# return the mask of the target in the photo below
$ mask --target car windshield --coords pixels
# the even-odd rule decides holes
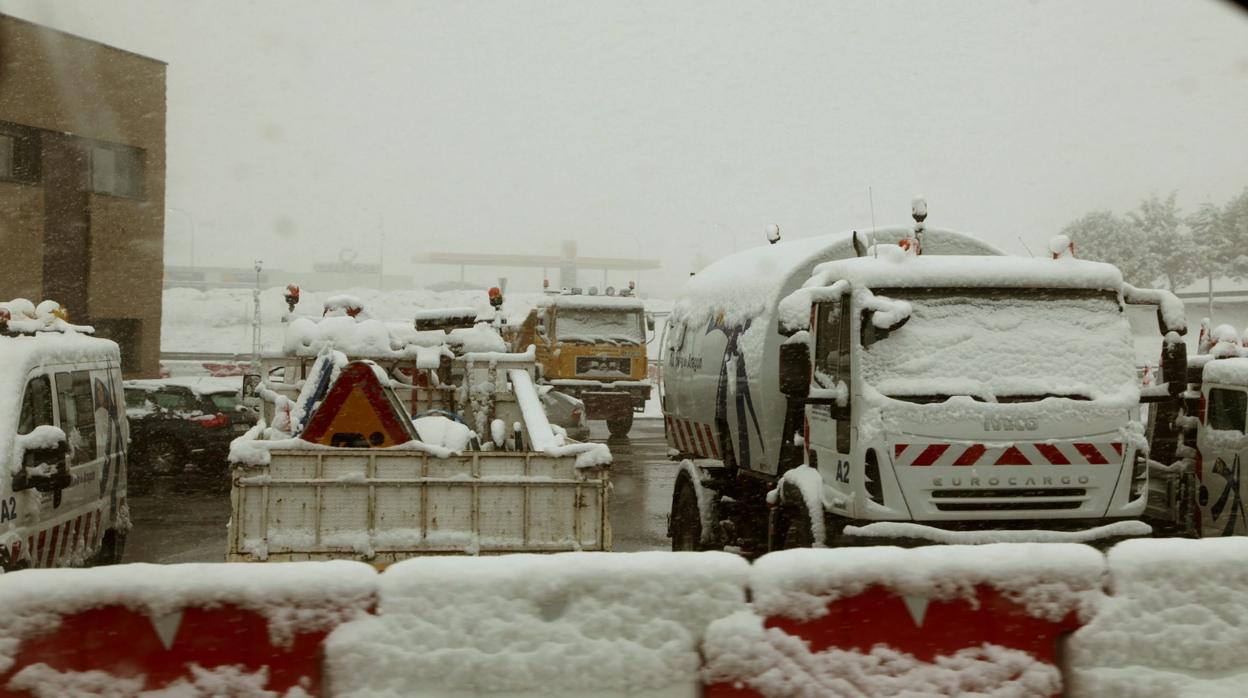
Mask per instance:
[[[911,317],[904,325],[859,351],[864,381],[886,396],[923,402],[937,401],[956,395],[1001,402],[1032,401],[1054,396],[1088,400],[1118,395],[1136,385],[1130,325],[1120,309],[1116,295],[1103,292],[983,289],[970,291],[881,289],[875,295],[911,303]]]
[[[603,309],[559,308],[556,320],[556,329],[557,339],[564,342],[607,343],[624,343],[639,344],[644,342],[640,312]]]
[[[224,393],[214,393],[209,396],[210,400],[217,409],[223,411],[233,411],[240,403],[239,398],[236,394]]]

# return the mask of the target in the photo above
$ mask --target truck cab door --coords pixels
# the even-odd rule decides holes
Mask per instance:
[[[1220,386],[1206,386],[1206,415],[1198,436],[1201,466],[1198,470],[1197,502],[1201,517],[1201,533],[1206,537],[1248,534],[1248,513],[1245,508],[1246,487],[1243,465],[1248,463],[1248,436],[1246,432],[1248,416],[1248,390],[1242,387]]]
[[[810,404],[806,406],[806,417],[809,427],[809,450],[811,465],[817,467],[826,484],[847,494],[850,482],[851,422],[850,386],[851,382],[851,346],[852,312],[850,296],[845,294],[839,299],[816,304],[812,389],[812,397],[840,396],[835,401]]]

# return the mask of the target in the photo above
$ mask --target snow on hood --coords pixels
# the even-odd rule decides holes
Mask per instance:
[[[149,390],[155,390],[169,386],[184,387],[199,395],[237,394],[242,389],[242,376],[224,377],[198,376],[183,376],[179,377],[156,379],[137,379],[125,381],[123,385],[128,388],[141,388]]]

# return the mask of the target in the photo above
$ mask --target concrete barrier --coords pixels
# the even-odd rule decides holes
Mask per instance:
[[[1077,545],[1002,544],[971,547],[871,548],[784,551],[760,558],[750,573],[754,610],[711,623],[704,642],[706,695],[715,697],[844,695],[864,696],[980,694],[1034,696],[1060,695],[1063,683],[1057,663],[1057,639],[1078,627],[1091,613],[1102,595],[1103,557],[1093,549]]]
[[[0,575],[0,696],[131,695],[334,696],[514,697],[575,696],[725,697],[946,695],[1025,696],[1241,696],[1248,681],[1248,538],[1197,541],[1137,540],[1118,545],[1107,556],[1080,545],[1038,544],[784,551],[750,563],[727,553],[577,553],[476,558],[434,557],[404,561],[381,573],[353,562],[121,566],[83,570],[35,570]]]
[[[346,562],[254,566],[215,564],[162,566],[131,565],[80,570],[33,570],[4,574],[0,584],[0,696],[131,696],[158,690],[172,691],[161,695],[297,696],[320,695],[322,682],[322,642],[329,630],[369,611],[376,603],[376,573],[368,565]]]

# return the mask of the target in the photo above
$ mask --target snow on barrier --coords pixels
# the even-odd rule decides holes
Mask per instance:
[[[791,550],[764,556],[751,569],[750,582],[754,609],[711,623],[704,642],[706,697],[726,697],[950,695],[1052,696],[1062,694],[1062,676],[1057,664],[1057,637],[1078,627],[1101,599],[1104,558],[1093,548],[1070,544],[995,544],[974,547],[952,546],[905,549],[887,547],[828,550]]]
[[[333,695],[367,698],[493,695],[500,696],[647,696],[655,698],[698,696],[701,692],[699,646],[708,623],[746,609],[745,582],[750,566],[742,558],[724,553],[572,553],[481,558],[419,558],[397,563],[382,574],[379,614],[339,626],[327,639],[327,661]]]
[[[1069,639],[1067,651],[1071,696],[1130,696],[1134,698],[1216,698],[1248,695],[1248,538],[1232,537],[1200,540],[1132,540],[1116,545],[1108,554],[1109,592],[1095,617]]]
[[[321,693],[322,641],[331,628],[368,612],[376,603],[377,574],[362,563],[339,561],[274,565],[191,564],[166,566],[139,564],[81,570],[64,569],[30,570],[2,575],[0,585],[0,695],[45,698],[75,695],[132,696],[138,695],[314,696]]]

